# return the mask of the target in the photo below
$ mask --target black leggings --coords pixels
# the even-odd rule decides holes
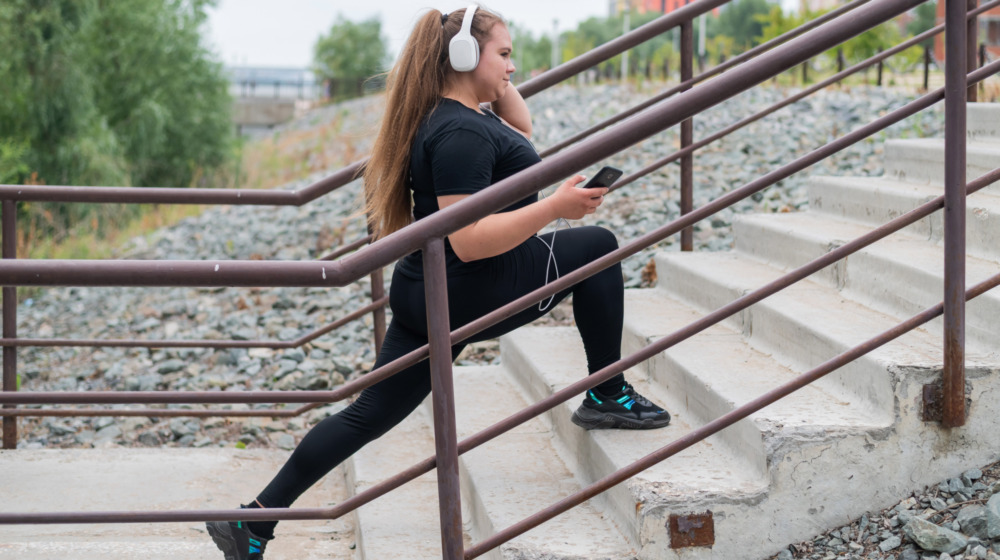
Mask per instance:
[[[429,360],[424,360],[364,390],[352,404],[340,412],[323,420],[307,433],[286,463],[257,499],[264,507],[289,507],[300,495],[341,462],[400,422],[422,402],[431,390]],[[451,329],[462,326],[544,285],[549,249],[534,236],[510,251],[491,259],[482,272],[447,279]],[[585,347],[589,372],[593,373],[620,359],[620,351],[623,320],[623,279],[620,265],[614,265],[556,295],[553,305],[572,292],[574,316]],[[391,282],[390,301],[393,317],[374,367],[378,368],[428,343],[423,282],[395,273]],[[554,250],[560,273],[564,275],[616,249],[617,242],[612,232],[589,226],[562,230],[557,233]],[[452,347],[453,360],[468,343],[497,337],[543,316],[537,304]],[[620,374],[605,385],[617,384],[613,392],[620,389],[622,378]],[[254,532],[265,538],[270,532],[261,527]],[[539,236],[551,244],[550,233]],[[556,277],[551,270],[550,281]]]

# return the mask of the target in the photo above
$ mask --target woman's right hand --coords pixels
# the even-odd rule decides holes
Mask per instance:
[[[580,188],[576,186],[586,180],[585,176],[577,175],[572,177],[560,185],[555,192],[544,200],[550,204],[557,218],[574,219],[579,219],[588,214],[594,213],[603,202],[603,196],[610,190],[606,188]]]

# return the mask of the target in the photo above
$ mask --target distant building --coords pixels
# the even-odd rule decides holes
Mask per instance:
[[[984,44],[989,57],[994,58],[1000,56],[1000,7],[995,7],[978,16],[978,30],[977,45]],[[934,53],[935,59],[940,62],[944,61],[945,55],[944,37],[943,33],[935,36]],[[944,0],[937,0],[936,24],[942,24],[945,20],[945,4]]]
[[[609,0],[609,16],[619,15],[626,5],[629,5],[632,10],[640,14],[644,14],[648,12],[667,14],[690,3],[695,0]],[[711,13],[718,15],[719,8],[714,8]]]

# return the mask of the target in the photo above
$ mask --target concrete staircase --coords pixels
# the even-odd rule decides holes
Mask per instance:
[[[487,556],[496,559],[747,559],[768,557],[788,545],[899,501],[911,491],[999,458],[1000,437],[994,421],[999,406],[991,396],[999,389],[1000,293],[992,292],[968,304],[967,392],[971,404],[967,426],[951,430],[921,420],[923,386],[941,379],[941,320],[911,333],[590,501],[584,506],[531,531]],[[476,542],[662,446],[941,300],[943,277],[940,212],[758,304],[626,373],[641,392],[664,404],[676,417],[668,428],[646,432],[582,431],[569,421],[578,398],[461,458],[467,539]],[[809,212],[742,216],[735,225],[735,248],[727,253],[665,253],[657,256],[658,288],[626,291],[625,355],[943,192],[943,140],[890,141],[886,147],[886,175],[880,178],[817,177],[812,180]],[[501,339],[501,366],[455,369],[460,435],[474,432],[579,379],[586,370],[581,341],[574,328],[525,327]],[[433,477],[404,491],[403,502],[372,503],[358,512],[359,557],[369,559],[440,557]],[[968,199],[968,285],[1000,271],[1000,187],[992,187]],[[366,481],[389,462],[395,471],[433,453],[429,405],[352,464],[355,480]],[[969,181],[1000,164],[1000,105],[970,104]],[[677,531],[671,543],[670,516],[696,523],[707,511],[712,516],[690,535],[714,534],[712,546],[682,546]]]
[[[490,559],[573,560],[756,559],[904,498],[911,491],[1000,458],[1000,432],[995,425],[1000,377],[999,293],[991,292],[968,304],[967,382],[970,416],[966,426],[949,431],[921,420],[923,386],[940,380],[941,320],[903,337],[488,554]],[[699,334],[626,374],[640,392],[665,405],[675,416],[670,427],[646,432],[582,431],[568,420],[580,399],[576,399],[461,457],[466,541],[477,542],[667,444],[942,299],[941,217],[938,213]],[[817,177],[812,180],[809,212],[744,216],[735,225],[735,248],[727,253],[667,253],[657,256],[658,288],[626,291],[625,355],[941,193],[943,141],[909,140],[888,142],[884,178]],[[0,511],[60,511],[225,508],[246,498],[246,488],[260,488],[288,455],[279,451],[98,449],[0,452]],[[384,560],[441,558],[435,475],[431,473],[341,520],[285,523],[267,558]],[[579,379],[586,370],[581,341],[574,328],[528,327],[501,338],[502,366],[455,368],[460,436],[471,434]],[[200,524],[0,527],[0,559],[37,560],[68,557],[108,560],[140,558],[221,558]],[[316,507],[336,503],[434,453],[430,406],[425,406],[310,490],[297,506]],[[992,187],[968,199],[968,284],[1000,271],[1000,187]],[[969,180],[1000,163],[1000,105],[969,105]],[[80,488],[115,488],[115,493],[79,492]],[[688,536],[712,546],[686,546]]]

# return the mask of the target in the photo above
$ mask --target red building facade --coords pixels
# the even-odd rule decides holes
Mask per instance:
[[[978,26],[979,30],[977,44],[984,44],[990,58],[1000,57],[1000,6],[989,10],[978,16]],[[937,61],[943,62],[945,58],[944,35],[939,33],[935,38],[934,51],[934,56]],[[945,20],[945,0],[938,0],[937,4],[936,19],[936,24],[943,24]]]

